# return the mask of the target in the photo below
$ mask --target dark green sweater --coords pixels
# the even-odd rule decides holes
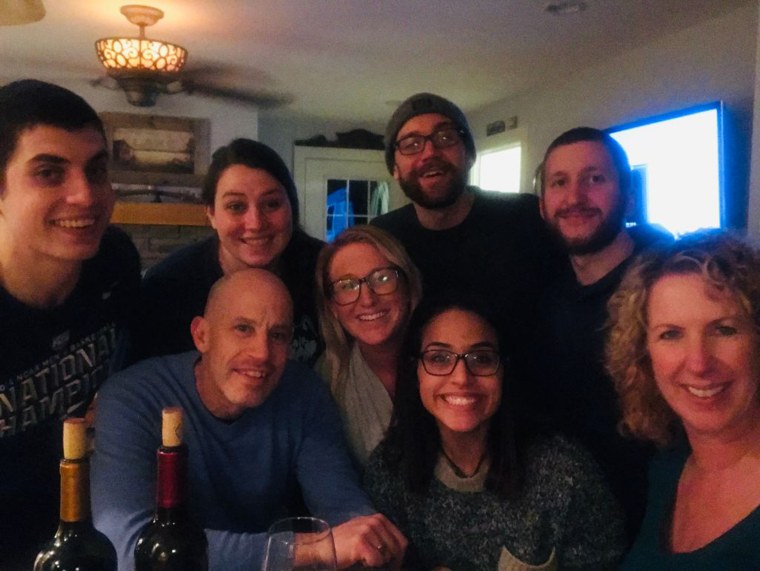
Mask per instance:
[[[563,569],[592,570],[613,568],[623,553],[624,537],[622,513],[603,481],[601,473],[588,453],[561,437],[540,439],[526,450],[525,481],[521,492],[514,500],[506,500],[482,488],[486,467],[472,478],[459,478],[441,460],[425,495],[413,494],[405,488],[400,472],[384,463],[383,444],[371,455],[365,474],[365,485],[379,511],[389,517],[410,540],[405,569],[424,569],[443,566],[456,571],[512,570],[532,568],[550,570]]]

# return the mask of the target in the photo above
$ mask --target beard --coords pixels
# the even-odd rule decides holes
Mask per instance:
[[[467,174],[464,170],[458,169],[450,162],[440,159],[435,159],[427,163],[420,169],[409,172],[405,177],[399,179],[399,184],[406,196],[416,204],[424,208],[434,210],[444,209],[453,205],[464,192],[467,182]],[[420,172],[424,173],[433,170],[438,170],[445,174],[451,175],[448,179],[437,182],[432,187],[435,191],[435,195],[431,196],[430,192],[424,189],[420,181]]]
[[[596,208],[583,205],[579,205],[558,211],[551,220],[547,220],[547,227],[551,237],[568,256],[582,256],[599,252],[611,244],[625,227],[625,218],[626,204],[624,200],[619,199],[607,217],[603,218],[598,227],[589,235],[581,237],[569,237],[563,234],[557,218],[571,209],[576,209],[599,212]]]

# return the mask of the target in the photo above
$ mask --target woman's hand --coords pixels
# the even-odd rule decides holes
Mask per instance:
[[[367,567],[389,566],[393,569],[400,569],[408,542],[402,533],[382,514],[377,513],[372,515],[357,517],[333,528],[332,530],[336,551],[337,565],[339,569],[344,569],[358,563]]]

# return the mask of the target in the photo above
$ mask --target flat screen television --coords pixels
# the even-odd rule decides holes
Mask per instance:
[[[608,133],[618,141],[627,152],[634,174],[633,186],[635,206],[629,222],[636,223],[647,222],[660,225],[677,235],[702,228],[726,227],[726,211],[724,183],[723,106],[721,102],[714,102],[637,121],[608,129]]]

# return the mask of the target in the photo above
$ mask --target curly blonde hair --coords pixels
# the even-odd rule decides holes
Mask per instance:
[[[647,350],[648,300],[653,285],[664,276],[676,274],[696,274],[702,276],[707,283],[731,296],[744,311],[760,335],[760,251],[744,239],[726,231],[710,230],[685,235],[672,244],[652,250],[638,257],[627,271],[618,289],[608,302],[609,330],[606,347],[606,367],[614,382],[620,401],[622,412],[621,430],[635,437],[652,441],[660,447],[668,446],[682,430],[681,422],[659,392],[655,382],[651,360]]]
[[[371,245],[394,266],[401,270],[409,294],[410,314],[420,301],[422,294],[422,279],[419,271],[403,247],[391,234],[377,227],[366,225],[358,225],[349,228],[340,233],[333,242],[323,247],[318,258],[316,266],[316,301],[319,314],[321,332],[326,344],[325,357],[326,371],[332,387],[347,374],[349,358],[353,342],[329,307],[331,293],[331,285],[329,273],[331,262],[338,251],[349,244],[361,243]]]

